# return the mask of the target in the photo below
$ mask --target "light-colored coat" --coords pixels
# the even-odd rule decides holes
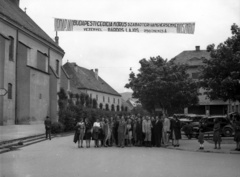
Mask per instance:
[[[142,127],[143,133],[151,133],[151,131],[152,125],[151,120],[144,120],[142,124]]]
[[[170,132],[170,120],[167,118],[165,118],[163,124],[163,131],[166,132]]]

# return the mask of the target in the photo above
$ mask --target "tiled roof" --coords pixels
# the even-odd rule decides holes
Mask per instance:
[[[198,50],[200,51],[193,50],[189,51],[191,50],[187,51],[184,51],[179,54],[172,59],[173,62],[174,60],[174,63],[185,64],[190,64],[195,59],[196,59],[195,61],[199,60],[197,59],[201,60],[205,58],[205,59],[209,59],[211,58],[210,56],[210,52],[208,52],[205,50]],[[201,64],[201,61],[200,62]]]
[[[2,15],[4,20],[4,18],[5,18],[15,23],[24,29],[46,41],[54,46],[62,52],[65,52],[46,34],[31,18],[16,5],[14,4],[9,0],[0,0],[0,19]]]
[[[69,76],[70,78],[70,85],[72,90],[72,87],[76,89],[86,89],[95,91],[109,94],[118,96],[122,96],[116,91],[109,85],[100,77],[98,75],[98,80],[95,76],[95,72],[93,70],[89,70],[85,68],[77,66],[76,63],[71,63],[67,62],[67,63],[63,65],[63,67]],[[75,66],[77,68],[77,72],[75,69]]]

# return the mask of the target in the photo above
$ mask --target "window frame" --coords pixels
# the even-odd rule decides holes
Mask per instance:
[[[59,75],[59,70],[60,62],[57,58],[56,61],[56,69],[55,67],[56,71],[56,74]]]
[[[9,61],[14,61],[14,38],[11,36],[9,36],[9,42],[10,40],[9,45]]]
[[[13,99],[12,96],[12,90],[13,86],[12,83],[8,83],[8,99]]]

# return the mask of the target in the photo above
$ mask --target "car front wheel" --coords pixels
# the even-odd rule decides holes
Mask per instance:
[[[223,134],[225,137],[229,137],[233,135],[233,130],[230,128],[228,127],[223,129]]]

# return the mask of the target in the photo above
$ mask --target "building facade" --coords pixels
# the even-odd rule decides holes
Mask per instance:
[[[60,88],[61,67],[64,51],[23,11],[19,7],[19,0],[1,0],[0,3],[0,87],[5,89],[9,92],[4,96],[0,96],[0,125],[17,124],[28,124],[43,123],[43,121],[47,115],[51,117],[53,121],[57,121],[58,119],[57,93]]]
[[[97,103],[97,107],[101,109],[116,111],[120,111],[121,109],[122,102],[121,95],[116,91],[101,78],[98,74],[98,69],[93,70],[89,70],[85,68],[79,66],[75,63],[71,63],[67,62],[67,63],[63,65],[63,67],[70,79],[70,88],[71,92],[75,94],[78,93],[78,94],[83,93],[88,94],[90,98],[95,99],[96,99]],[[66,86],[65,85],[61,85],[61,87],[65,88]]]
[[[229,103],[230,102],[225,102],[221,100],[212,100],[208,99],[206,95],[204,94],[205,90],[201,88],[199,90],[200,95],[199,96],[199,104],[191,107],[185,108],[184,113],[187,114],[191,113],[195,114],[208,115],[225,115],[229,112],[230,112],[234,109],[235,110],[237,106],[233,108],[232,107]],[[187,71],[190,77],[195,80],[197,81],[200,73],[201,71],[201,67],[203,64],[203,60],[206,59],[210,60],[210,53],[205,50],[200,50],[200,46],[196,46],[195,50],[184,51],[172,59],[176,64],[186,64],[190,67]]]

